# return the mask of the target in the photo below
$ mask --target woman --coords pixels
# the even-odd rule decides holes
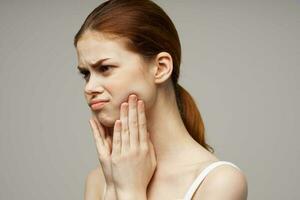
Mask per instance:
[[[87,176],[85,194],[85,200],[103,199],[108,200],[120,199],[137,200],[149,199],[154,200],[193,199],[210,200],[214,199],[231,200],[243,200],[247,198],[247,184],[245,176],[237,166],[227,161],[221,161],[213,154],[214,150],[205,142],[204,127],[200,114],[193,99],[185,89],[178,84],[179,70],[181,59],[181,47],[176,28],[168,16],[160,7],[150,0],[111,0],[103,3],[92,11],[84,22],[74,39],[78,60],[78,68],[85,81],[84,95],[92,111],[92,116],[89,122],[91,126],[97,149],[100,165]]]

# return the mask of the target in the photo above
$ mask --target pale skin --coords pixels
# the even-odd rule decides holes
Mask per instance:
[[[106,98],[110,101],[100,110],[96,111],[92,110],[92,119],[90,123],[95,139],[100,165],[87,176],[85,194],[85,200],[114,199],[149,199],[153,200],[166,199],[181,199],[189,186],[204,167],[211,163],[219,160],[216,156],[205,149],[190,136],[181,119],[170,79],[173,68],[172,58],[168,52],[160,52],[151,63],[145,63],[139,55],[126,49],[122,40],[103,37],[104,35],[95,32],[87,31],[79,41],[77,45],[78,65],[88,71],[89,77],[86,81],[84,93],[88,103],[93,97]],[[247,198],[247,184],[245,175],[231,166],[224,165],[217,168],[208,175],[196,192],[193,199],[210,200],[218,199],[231,200],[243,200]],[[109,65],[113,66],[104,72],[90,66],[90,64],[102,58],[111,58],[103,62],[103,65]],[[132,101],[130,95],[135,95],[138,101]],[[144,126],[136,119],[144,119]]]

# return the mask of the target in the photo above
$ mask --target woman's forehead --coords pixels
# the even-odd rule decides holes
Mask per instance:
[[[86,45],[92,46],[99,45],[115,45],[121,48],[125,48],[126,46],[126,41],[128,41],[124,38],[116,36],[116,35],[104,33],[93,31],[86,31],[85,34],[84,32],[78,41],[76,46],[81,45],[87,46]]]
[[[98,51],[102,50],[104,52],[108,50],[120,50],[124,49],[125,51],[122,41],[114,39],[111,39],[93,34],[86,33],[78,40],[77,44],[77,48],[80,53],[83,51],[97,50]]]
[[[93,63],[103,58],[112,58],[112,60],[117,60],[121,62],[128,62],[128,58],[137,61],[144,63],[145,62],[141,55],[128,49],[126,45],[128,45],[129,39],[122,37],[116,35],[103,33],[94,31],[87,31],[82,35],[78,41],[76,50],[77,52],[79,65],[85,65],[89,63]]]
[[[78,55],[78,62],[79,66],[89,65],[89,63],[94,63],[99,60],[103,58],[112,58],[112,60],[123,62],[137,61],[141,62],[142,60],[139,54],[133,52],[126,49],[125,44],[126,41],[121,38],[117,38],[111,39],[104,36],[93,33],[85,33],[78,41],[76,50]],[[130,60],[127,59],[130,58]]]
[[[76,48],[79,59],[82,59],[87,60],[90,62],[94,62],[99,59],[103,57],[122,57],[123,53],[128,53],[124,46],[124,45],[121,41],[113,39],[107,39],[109,38],[95,36],[94,34],[86,34],[81,38],[79,39],[77,44],[77,48]]]

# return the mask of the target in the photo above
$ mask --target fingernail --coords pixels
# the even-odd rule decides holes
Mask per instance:
[[[137,99],[136,95],[131,95],[132,100],[136,101]]]
[[[143,105],[143,101],[141,100],[139,100],[138,103],[142,106]]]

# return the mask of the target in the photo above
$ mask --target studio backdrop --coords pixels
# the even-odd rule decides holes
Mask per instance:
[[[178,31],[182,47],[181,73],[179,83],[185,87],[195,99],[205,124],[207,142],[213,147],[218,158],[236,163],[248,177],[248,200],[300,200],[299,188],[299,154],[300,126],[299,120],[300,106],[300,1],[293,0],[279,1],[257,0],[253,1],[157,0],[156,3],[164,9],[173,21]],[[104,1],[88,0],[76,0],[34,1],[1,0],[0,5],[0,158],[0,200],[39,200],[79,200],[83,199],[85,181],[87,174],[99,164],[91,130],[88,123],[90,111],[83,94],[84,82],[77,72],[77,58],[72,39],[89,12]]]

